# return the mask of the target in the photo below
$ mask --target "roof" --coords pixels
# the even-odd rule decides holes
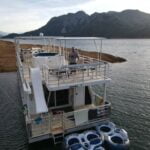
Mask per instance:
[[[102,37],[57,37],[54,39],[59,40],[102,40],[106,38]]]
[[[39,39],[47,39],[62,40],[103,40],[107,38],[101,37],[68,37],[54,36],[26,36],[24,37],[16,37],[17,40],[20,40],[18,39],[23,40],[27,40],[32,39],[30,40]]]

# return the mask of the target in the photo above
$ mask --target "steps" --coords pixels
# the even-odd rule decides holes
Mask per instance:
[[[58,144],[62,143],[64,138],[64,134],[63,133],[60,133],[53,135],[54,144]]]
[[[54,144],[59,144],[63,142],[64,137],[64,133],[62,132],[64,132],[63,127],[63,119],[62,121],[63,117],[63,114],[59,114],[57,115],[53,115],[52,118],[52,126],[51,131],[53,135]]]

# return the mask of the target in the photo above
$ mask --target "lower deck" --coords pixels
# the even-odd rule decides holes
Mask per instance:
[[[92,105],[87,105],[82,108],[81,107],[73,111],[69,112],[59,111],[55,111],[55,110],[48,113],[43,114],[39,115],[32,115],[27,124],[30,142],[31,141],[35,139],[38,139],[38,137],[54,137],[55,135],[62,134],[62,135],[76,131],[76,130],[88,128],[93,126],[93,124],[97,124],[104,120],[108,120],[109,114],[110,116],[111,107],[110,103],[105,103],[104,105],[98,106],[91,104]]]
[[[29,144],[46,140],[51,139],[53,140],[54,144],[58,144],[63,142],[65,136],[66,136],[72,133],[80,133],[86,130],[88,130],[93,129],[93,130],[98,126],[104,123],[109,121],[109,119],[108,118],[104,118],[105,119],[97,121],[93,122],[89,123],[91,124],[86,124],[73,128],[63,131],[65,132],[60,133],[60,132],[55,134],[49,133],[45,133],[38,136],[33,137],[29,137]],[[60,141],[58,143],[56,142],[55,141],[57,137],[57,136],[61,137]]]

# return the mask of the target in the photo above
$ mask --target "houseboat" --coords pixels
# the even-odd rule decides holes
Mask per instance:
[[[105,38],[91,37],[50,37],[41,36],[37,37],[17,37],[15,40],[18,71],[18,76],[21,96],[24,109],[25,119],[29,143],[39,142],[43,140],[52,139],[55,144],[63,143],[63,149],[73,150],[82,149],[100,150],[101,149],[117,149],[121,150],[128,149],[129,145],[129,139],[126,131],[117,127],[109,119],[111,112],[111,103],[107,101],[106,94],[106,88],[111,80],[109,77],[109,63],[101,60],[102,40]],[[76,51],[78,58],[75,58],[75,63],[71,64],[70,61],[71,48],[75,45],[70,45],[76,41],[81,41],[83,40],[93,42],[98,52],[97,58],[93,58]]]

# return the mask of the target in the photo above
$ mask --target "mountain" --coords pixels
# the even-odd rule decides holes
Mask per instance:
[[[43,35],[50,36],[98,36],[110,38],[150,38],[150,14],[142,12],[138,10],[125,10],[121,12],[110,11],[106,13],[95,13],[91,15],[87,15],[84,11],[80,11],[76,13],[71,13],[57,17],[52,18],[46,25],[36,30],[24,33],[25,34],[11,34],[5,37],[8,38],[12,38],[16,36],[38,36],[41,32],[45,34]]]
[[[8,33],[0,31],[0,37],[8,35]]]

